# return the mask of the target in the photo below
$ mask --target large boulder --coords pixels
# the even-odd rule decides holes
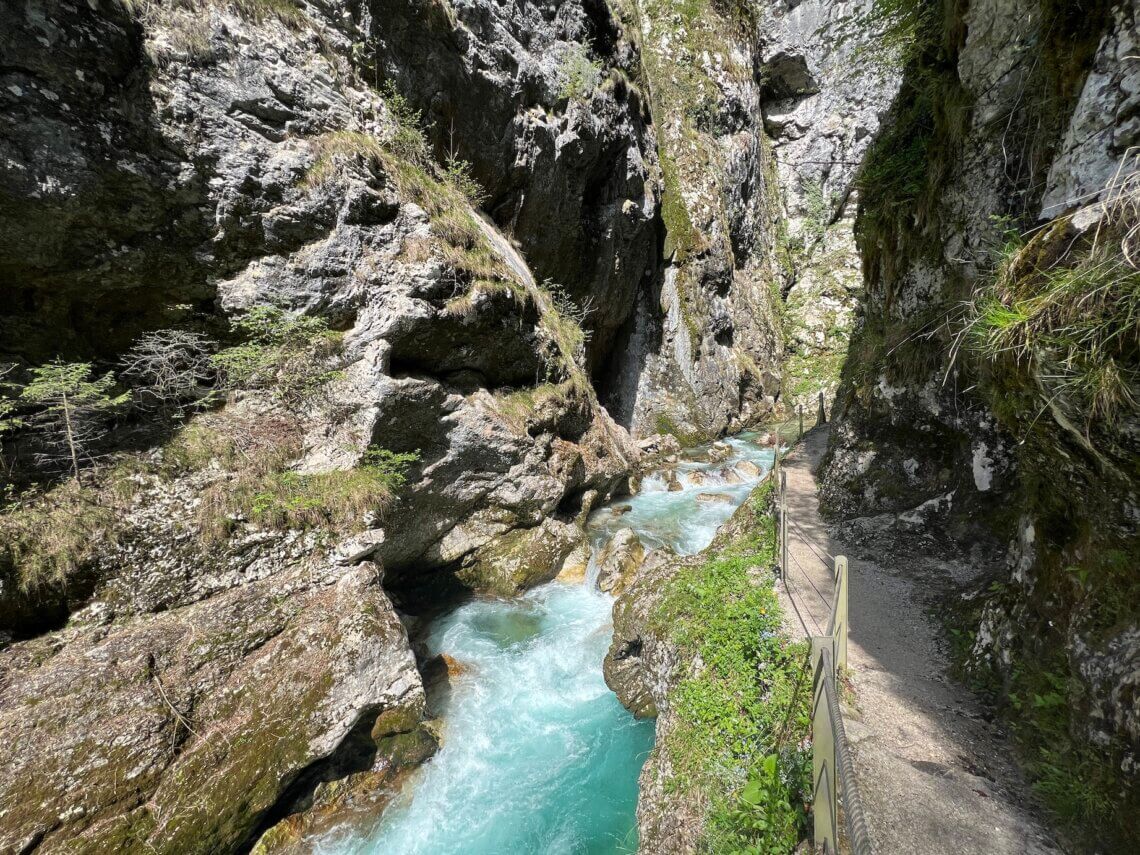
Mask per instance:
[[[321,765],[333,762],[363,770],[375,764],[387,737],[417,730],[424,713],[424,693],[405,631],[380,586],[378,569],[368,563],[349,569],[302,563],[267,579],[241,586],[184,608],[159,613],[122,625],[87,625],[16,644],[0,652],[0,738],[7,747],[0,779],[0,849],[7,851],[169,852],[206,853],[233,851],[249,844],[264,819],[294,797],[293,785],[313,786],[321,780]]]
[[[582,531],[578,526],[548,518],[533,528],[515,529],[479,548],[466,558],[457,574],[460,580],[474,589],[508,596],[555,578],[562,569],[566,560],[582,540]]]

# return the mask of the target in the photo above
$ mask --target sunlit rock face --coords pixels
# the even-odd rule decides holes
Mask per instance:
[[[585,323],[592,333],[588,348],[591,368],[599,371],[613,350],[615,334],[630,317],[638,288],[654,276],[659,262],[659,167],[649,107],[640,85],[636,35],[600,0],[506,5],[480,0],[443,4],[372,0],[363,7],[360,33],[366,63],[400,90],[425,115],[436,151],[467,160],[489,196],[484,206],[495,222],[516,241],[540,280],[553,280],[589,311]]]
[[[328,408],[289,416],[303,440],[295,468],[306,475],[350,468],[370,445],[419,454],[400,501],[358,536],[270,534],[234,519],[236,533],[216,549],[198,545],[190,533],[202,491],[235,475],[217,465],[167,484],[146,476],[115,522],[116,537],[66,591],[53,583],[29,594],[0,566],[3,641],[67,627],[5,648],[0,728],[24,750],[0,777],[1,848],[51,850],[72,839],[102,850],[237,851],[267,822],[301,802],[328,776],[370,773],[381,779],[431,752],[420,681],[407,637],[379,580],[420,597],[440,597],[448,585],[511,591],[553,576],[582,536],[579,521],[594,501],[622,487],[639,451],[598,403],[585,372],[591,359],[510,242],[445,180],[386,148],[398,124],[392,104],[363,77],[353,47],[367,38],[370,17],[323,4],[297,4],[296,14],[255,13],[217,4],[105,3],[26,2],[4,12],[0,105],[7,120],[0,129],[0,264],[9,298],[0,310],[0,351],[22,367],[58,355],[110,364],[143,330],[195,325],[223,334],[225,315],[264,303],[322,317],[343,336],[343,357]],[[598,321],[592,341],[601,347],[656,249],[653,194],[645,187],[640,107],[598,80],[594,97],[609,110],[596,117],[578,105],[584,135],[607,137],[591,156],[617,178],[566,165],[564,196],[594,198],[595,209],[565,213],[568,219],[600,222],[592,237],[629,243],[558,250],[579,264],[617,257],[629,263],[595,300],[617,314]],[[270,390],[229,402],[223,412],[262,421],[282,416]],[[559,544],[540,560],[514,547],[555,532]],[[604,280],[590,271],[564,287],[584,304],[578,285]],[[451,244],[440,236],[440,219],[454,226]],[[580,20],[567,32],[584,39],[587,25]],[[566,164],[578,147],[563,139]]]

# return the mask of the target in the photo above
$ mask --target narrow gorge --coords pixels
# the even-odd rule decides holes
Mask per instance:
[[[0,853],[808,852],[812,849],[811,667],[787,606],[771,470],[806,425],[820,451],[818,506],[838,543],[914,586],[952,687],[1016,771],[990,781],[1040,822],[1051,852],[1131,853],[1140,838],[1140,2],[1116,0],[0,0],[0,642]],[[859,696],[872,674],[843,674],[845,714],[872,721]],[[986,781],[987,757],[954,760]]]

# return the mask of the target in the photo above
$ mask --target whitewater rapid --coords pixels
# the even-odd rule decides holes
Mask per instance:
[[[550,582],[511,600],[480,598],[468,601],[433,622],[425,642],[430,655],[446,654],[463,667],[453,678],[443,711],[442,745],[436,756],[415,773],[372,830],[342,829],[325,836],[314,848],[321,855],[499,855],[507,853],[615,853],[636,851],[637,778],[654,741],[654,722],[635,720],[605,685],[601,666],[611,638],[613,598],[597,590],[593,559],[585,583]],[[667,547],[682,555],[702,550],[771,465],[772,450],[742,437],[686,453],[673,469],[677,474],[671,491],[667,472],[646,476],[638,493],[595,511],[587,530],[595,552],[620,528],[631,527],[648,547]],[[745,459],[757,465],[742,479],[734,466]]]

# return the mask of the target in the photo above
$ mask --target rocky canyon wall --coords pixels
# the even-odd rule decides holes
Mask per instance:
[[[823,486],[831,512],[842,518],[923,510],[929,537],[995,567],[990,591],[965,605],[963,659],[967,672],[1011,713],[1040,790],[1062,816],[1113,849],[1135,803],[1138,741],[1136,584],[1138,481],[1136,293],[1137,4],[982,2],[951,5],[905,4],[900,26],[914,44],[905,58],[901,92],[861,171],[857,233],[865,280],[862,315],[845,369]],[[898,538],[883,548],[906,549]],[[1075,791],[1090,794],[1076,806]]]
[[[780,190],[762,120],[755,22],[737,6],[686,8],[679,26],[668,4],[433,2],[6,0],[0,44],[0,267],[7,291],[0,322],[5,407],[39,366],[61,358],[120,373],[119,358],[145,333],[170,329],[241,347],[240,323],[265,307],[318,322],[320,347],[303,353],[326,368],[299,401],[283,374],[213,395],[187,421],[159,422],[139,408],[119,412],[93,452],[100,462],[73,480],[41,477],[39,447],[23,428],[3,437],[15,499],[3,515],[0,731],[13,752],[0,779],[0,849],[47,851],[64,848],[217,852],[241,849],[298,807],[334,808],[346,793],[328,782],[347,777],[382,801],[402,772],[434,750],[421,676],[391,594],[409,610],[437,604],[458,588],[510,595],[582,559],[582,519],[597,500],[622,489],[640,454],[630,437],[666,430],[690,440],[742,427],[771,412],[780,394],[778,294],[771,271]],[[383,466],[389,454],[408,466],[379,493],[358,492]]]

